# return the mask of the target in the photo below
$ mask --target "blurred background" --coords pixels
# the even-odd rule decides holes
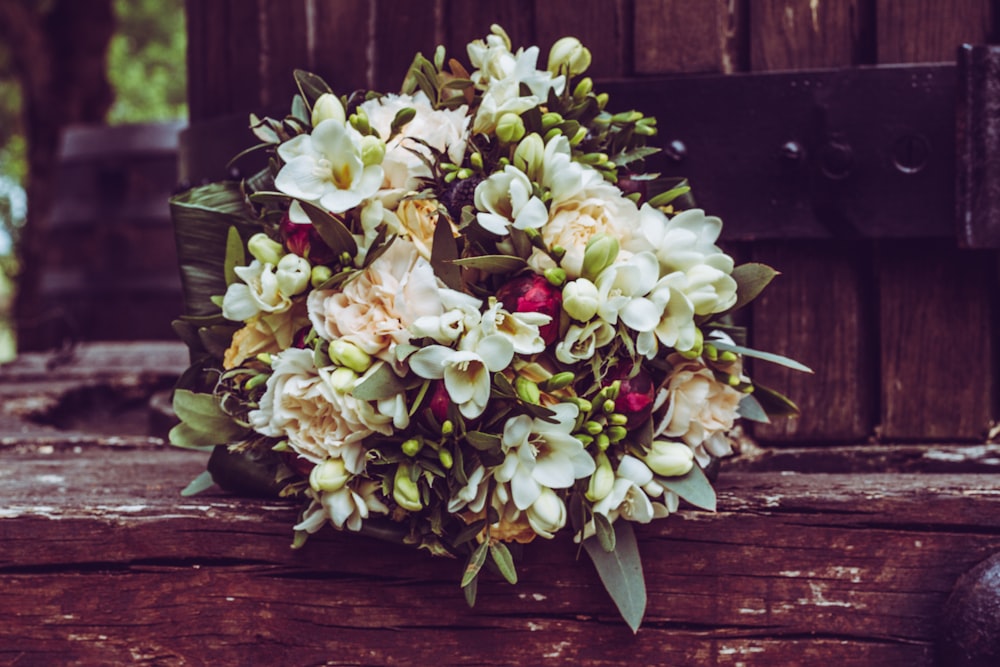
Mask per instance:
[[[176,185],[176,135],[186,122],[186,38],[183,0],[0,0],[0,361],[8,360],[21,350],[57,347],[81,339],[115,339],[122,318],[142,319],[145,304],[158,309],[160,297],[175,299],[172,240],[163,189]],[[131,332],[129,338],[170,336],[167,315],[144,335]],[[180,304],[169,303],[163,312],[176,312]],[[98,288],[90,297],[84,287]]]

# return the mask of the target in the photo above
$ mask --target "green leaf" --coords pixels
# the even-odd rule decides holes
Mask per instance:
[[[405,390],[405,386],[388,364],[382,362],[361,381],[350,393],[358,400],[380,400],[390,398]]]
[[[277,466],[276,459],[264,460],[253,458],[245,452],[232,452],[225,446],[219,446],[214,448],[208,462],[207,468],[216,484],[228,492],[257,497],[276,497],[284,486],[277,481]]]
[[[241,237],[238,230],[235,226],[230,226],[227,235],[226,251],[224,263],[224,271],[225,281],[227,286],[236,282],[238,278],[234,270],[237,267],[241,267],[247,265],[245,254],[245,248]]]
[[[595,511],[594,516],[596,536],[603,549],[607,552],[614,552],[616,545],[615,532],[614,527],[606,515]]]
[[[527,264],[523,258],[507,255],[481,255],[483,256],[470,257],[452,260],[453,265],[477,269],[491,274],[500,273],[511,273],[524,268]]]
[[[474,448],[478,450],[487,450],[500,447],[501,440],[498,436],[478,431],[468,431],[465,435],[466,441]]]
[[[593,562],[603,584],[624,619],[635,634],[639,630],[646,608],[646,591],[641,562],[637,544],[631,524],[623,518],[614,524],[616,548],[611,552],[606,552],[596,537],[591,537],[584,541],[583,546]]]
[[[771,417],[789,417],[799,415],[799,409],[797,405],[787,397],[780,393],[774,390],[759,384],[755,383],[753,395],[765,412]]]
[[[487,540],[480,544],[471,555],[463,575],[461,586],[464,588],[470,584],[477,576],[485,562],[489,549],[489,541]]]
[[[229,228],[235,227],[244,241],[264,227],[247,204],[238,182],[227,181],[198,187],[179,194],[170,200],[183,293],[185,314],[199,316],[216,314],[219,308],[210,301],[212,296],[226,292],[225,269],[226,250],[229,238]]]
[[[355,239],[345,225],[337,218],[323,209],[311,203],[299,200],[299,202],[322,240],[338,255],[346,253],[353,258],[357,253],[357,245]]]
[[[679,198],[687,194],[692,190],[685,180],[684,184],[676,186],[650,199],[648,203],[652,206],[656,207],[665,206]]]
[[[480,519],[464,527],[456,536],[452,542],[452,546],[459,546],[467,542],[476,537],[483,529],[486,525],[486,519]]]
[[[295,69],[293,73],[298,88],[303,97],[311,109],[317,99],[324,93],[333,93],[331,87],[319,76],[307,71],[299,69]]]
[[[780,365],[795,370],[808,373],[814,373],[810,368],[792,359],[777,354],[760,351],[745,347],[732,344],[716,339],[710,339],[706,341],[721,351],[731,351],[745,356],[759,359]]]
[[[701,468],[696,463],[690,471],[684,476],[665,478],[657,477],[658,482],[694,506],[710,511],[716,511],[717,503],[716,493],[710,482]]]
[[[740,416],[746,419],[760,423],[770,423],[771,421],[767,413],[757,399],[751,394],[747,394],[740,401],[737,411]]]
[[[478,578],[474,577],[467,585],[463,586],[463,592],[467,603],[470,608],[474,607],[476,601],[478,586]]]
[[[613,158],[612,162],[617,166],[621,167],[659,152],[659,148],[647,146],[641,146],[629,151],[620,153]],[[663,204],[655,204],[659,206]]]
[[[455,263],[459,256],[459,252],[456,240],[453,235],[451,224],[445,216],[439,214],[435,228],[430,262],[436,275],[451,289],[462,291],[463,287],[460,267]]]
[[[517,574],[512,555],[506,545],[502,542],[496,542],[490,545],[490,554],[493,560],[503,577],[511,584],[517,584]]]
[[[174,392],[173,401],[173,408],[178,417],[183,423],[196,430],[207,433],[213,433],[220,437],[233,433],[242,433],[243,429],[234,423],[229,415],[222,411],[217,398],[211,394],[197,393],[183,389],[179,389]],[[221,442],[228,441],[224,438]],[[219,444],[219,440],[213,444]]]
[[[746,305],[758,296],[775,277],[781,274],[771,267],[761,263],[747,263],[735,267],[731,275],[737,284],[737,301],[730,311],[738,309]]]
[[[211,433],[199,431],[184,423],[180,423],[173,426],[169,432],[168,438],[171,445],[182,448],[187,449],[206,451],[212,450],[216,445],[221,444],[218,437]]]
[[[204,471],[193,480],[181,491],[180,495],[184,497],[189,497],[201,493],[215,485],[210,472]]]

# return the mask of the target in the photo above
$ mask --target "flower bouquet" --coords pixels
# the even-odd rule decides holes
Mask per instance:
[[[518,545],[566,531],[581,543],[626,621],[637,630],[645,609],[645,589],[632,525],[677,513],[682,502],[711,511],[717,502],[705,468],[732,452],[731,432],[738,417],[762,421],[795,411],[788,399],[749,380],[743,358],[757,357],[802,369],[796,362],[745,347],[745,334],[728,316],[757,295],[776,273],[762,264],[739,265],[716,245],[722,222],[692,206],[688,185],[641,172],[657,122],[636,111],[609,113],[607,100],[584,75],[590,52],[572,37],[555,42],[545,70],[537,69],[538,47],[515,50],[498,26],[488,37],[468,44],[469,68],[438,49],[431,61],[417,54],[398,94],[359,91],[341,97],[313,73],[295,72],[299,92],[283,120],[251,116],[251,128],[270,164],[252,178],[197,187],[172,200],[187,307],[175,328],[191,348],[192,365],[175,390],[173,445],[212,450],[207,471],[183,492],[190,495],[216,483],[230,490],[295,498],[303,503],[293,546],[325,526],[386,537],[468,562],[460,581],[470,605],[475,601],[479,573],[487,561],[514,584]]]

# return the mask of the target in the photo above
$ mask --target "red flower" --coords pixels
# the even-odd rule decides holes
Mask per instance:
[[[429,406],[432,414],[439,424],[443,424],[448,418],[448,409],[452,401],[442,380],[436,380],[432,382],[430,390],[430,397]]]
[[[562,292],[541,275],[531,274],[513,280],[502,286],[496,293],[496,297],[506,310],[513,313],[536,312],[551,316],[549,323],[540,327],[540,334],[547,345],[552,343],[558,335],[559,321],[562,302]]]
[[[615,402],[615,412],[625,415],[628,419],[626,427],[632,428],[640,424],[650,417],[655,394],[655,390],[651,376],[646,371],[640,370],[633,378],[628,378],[629,373],[623,366],[611,371],[611,380],[620,379],[620,388],[618,396]]]
[[[294,223],[286,214],[280,224],[280,233],[285,245],[290,252],[302,257],[306,257],[314,264],[326,264],[331,262],[335,259],[333,251],[321,238],[313,225],[306,223]]]

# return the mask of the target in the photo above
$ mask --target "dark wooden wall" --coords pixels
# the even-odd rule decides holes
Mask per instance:
[[[294,66],[314,70],[343,92],[364,86],[395,91],[415,50],[430,53],[438,42],[465,61],[464,44],[487,33],[492,22],[503,24],[516,45],[540,44],[543,56],[554,40],[569,33],[580,37],[595,54],[591,74],[599,80],[630,79],[638,84],[667,75],[777,71],[955,60],[959,43],[986,43],[996,36],[997,3],[987,0],[916,2],[904,0],[619,0],[497,0],[487,3],[458,0],[373,0],[367,3],[330,0],[188,0],[190,113],[195,130],[224,120],[237,128],[248,111],[283,111],[295,91],[289,74]],[[960,250],[953,239],[928,240],[782,241],[731,244],[729,249],[741,259],[768,262],[784,274],[755,306],[751,317],[755,344],[799,359],[817,371],[812,378],[773,367],[757,368],[756,378],[793,396],[803,409],[802,418],[755,430],[758,441],[776,444],[808,444],[984,441],[996,415],[996,358],[993,331],[997,271],[993,251]],[[210,162],[203,151],[186,166],[190,173]],[[235,145],[247,141],[245,134],[236,134]],[[955,186],[942,181],[942,193]]]

